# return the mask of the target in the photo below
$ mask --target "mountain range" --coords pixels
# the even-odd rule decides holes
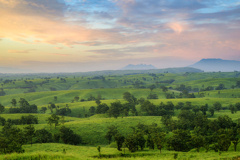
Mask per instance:
[[[0,73],[33,73],[34,71],[33,70],[21,69],[17,68],[5,67],[0,67]]]
[[[145,70],[154,69],[158,69],[156,67],[150,64],[151,65],[142,64],[136,65],[130,64],[121,69],[119,70]]]
[[[191,65],[187,67],[191,67],[195,68],[200,69],[206,72],[216,72],[220,71],[223,72],[227,72],[240,71],[240,61],[231,60],[215,59],[203,59],[198,62],[192,65]]]

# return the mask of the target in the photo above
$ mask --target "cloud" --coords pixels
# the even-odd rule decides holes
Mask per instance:
[[[58,53],[49,53],[43,48],[37,55],[46,54],[44,58],[51,55],[63,60],[68,56],[68,60],[75,60],[78,55],[82,60],[88,62],[96,61],[107,62],[113,59],[124,60],[145,59],[149,57],[153,60],[163,57],[181,57],[188,61],[211,57],[223,58],[229,56],[235,58],[240,50],[240,22],[239,18],[240,10],[239,6],[229,7],[233,3],[213,0],[202,0],[198,1],[194,0],[183,1],[175,0],[110,0],[106,1],[92,0],[73,0],[69,1],[59,0],[0,0],[0,37],[9,39],[33,46],[41,43],[41,45],[54,45],[55,49],[63,49],[62,45],[74,47],[71,51],[65,49]],[[8,53],[30,53],[31,51],[25,49],[23,50],[8,50]],[[76,54],[69,54],[72,50]]]
[[[34,49],[30,49],[28,50],[8,50],[8,53],[31,53],[29,52],[36,50]]]
[[[55,47],[55,49],[63,49],[63,47]]]
[[[61,56],[65,56],[63,57],[69,56],[73,56],[69,54],[65,54],[55,53],[45,53],[44,54],[48,55]]]

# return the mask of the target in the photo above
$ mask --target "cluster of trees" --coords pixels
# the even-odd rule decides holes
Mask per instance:
[[[161,151],[164,148],[168,150],[181,151],[186,152],[195,149],[199,152],[201,147],[205,148],[205,151],[214,150],[215,152],[222,151],[227,151],[232,143],[236,152],[236,145],[240,142],[240,119],[238,119],[238,123],[234,123],[231,118],[225,115],[224,116],[220,116],[215,120],[209,120],[206,115],[200,114],[195,115],[191,117],[192,124],[191,128],[186,128],[181,126],[185,126],[184,121],[182,121],[182,117],[178,117],[182,124],[178,125],[171,124],[170,128],[168,124],[169,120],[172,121],[171,116],[166,122],[166,117],[162,119],[163,124],[165,124],[166,128],[160,128],[154,123],[151,125],[145,125],[140,123],[135,127],[130,127],[134,130],[132,133],[125,136],[118,131],[116,126],[109,126],[108,131],[105,136],[109,143],[114,139],[117,145],[117,149],[121,151],[121,148],[126,147],[132,152],[134,152],[141,149],[142,151],[146,146],[150,149],[155,149],[155,147]],[[173,132],[170,136],[166,136],[169,131]]]
[[[0,96],[3,96],[7,94],[5,92],[2,87],[0,90]]]
[[[73,103],[74,101],[78,102],[79,100],[80,99],[80,103],[81,102],[88,101],[98,101],[106,99],[101,97],[103,96],[100,94],[97,95],[97,97],[94,97],[91,93],[89,97],[90,98],[84,99],[82,98],[81,100],[79,97],[80,96],[75,96],[74,99],[73,98],[71,102]]]
[[[59,115],[68,115],[66,114],[71,113],[71,109],[69,107],[67,103],[66,106],[62,108],[60,108],[60,107],[55,105],[54,103],[50,102],[49,103],[48,107],[42,107],[41,110],[44,114],[47,110],[48,108],[51,112],[52,113],[53,113],[53,109],[57,110],[56,111],[56,114]]]
[[[34,143],[48,143],[55,142],[57,143],[62,142],[66,144],[70,144],[75,145],[79,144],[83,141],[82,140],[81,136],[78,135],[73,132],[70,128],[63,126],[61,127],[57,133],[53,134],[44,128],[43,129],[35,130],[34,126],[31,124],[23,128],[23,130],[20,129],[14,126],[10,123],[6,122],[0,133],[0,154],[5,154],[14,153],[12,152],[21,153],[25,151],[22,149],[22,145],[30,143],[31,145]]]
[[[28,102],[28,101],[23,98],[20,98],[19,102],[19,106],[21,107],[16,107],[17,103],[16,99],[12,99],[12,100],[11,104],[15,107],[11,107],[9,110],[9,113],[37,113],[37,106],[35,104],[31,105]]]
[[[109,117],[114,117],[116,118],[120,116],[122,117],[124,116],[128,116],[128,115],[131,110],[132,115],[137,115],[137,111],[135,107],[136,104],[138,104],[138,100],[131,94],[129,92],[125,92],[123,95],[123,99],[124,99],[128,102],[124,104],[123,104],[119,101],[114,102],[109,105],[111,106],[109,106],[105,103],[100,103],[102,102],[98,99],[95,100],[97,107],[95,108],[94,106],[90,107],[89,111],[90,115],[99,114],[108,114]]]
[[[158,116],[169,115],[173,115],[174,113],[174,104],[171,102],[170,101],[165,104],[162,102],[161,103],[159,106],[157,106],[152,103],[148,100],[144,101],[141,105],[141,110],[144,114],[144,111],[147,115],[152,116]]]
[[[33,124],[38,124],[38,118],[32,115],[27,115],[29,116],[21,116],[21,118],[19,119],[12,119],[8,118],[7,120],[4,118],[0,116],[0,124],[3,126],[7,123],[14,125],[18,125]]]

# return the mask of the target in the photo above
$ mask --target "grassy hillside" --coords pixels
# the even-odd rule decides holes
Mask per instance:
[[[0,155],[1,160],[20,160],[18,159],[30,160],[34,159],[39,160],[77,160],[81,159],[86,160],[93,160],[99,158],[93,158],[98,156],[98,152],[96,147],[75,146],[62,144],[48,143],[50,144],[33,144],[33,146],[27,145],[23,147],[27,153],[19,154],[14,153],[9,155]],[[164,151],[160,154],[158,150],[150,150],[146,149],[140,152],[132,153],[126,150],[124,157],[120,154],[125,152],[123,151],[121,152],[116,150],[115,148],[101,147],[101,153],[103,157],[116,157],[111,159],[120,160],[124,159],[128,160],[132,159],[147,160],[151,159],[156,160],[160,159],[167,160],[174,160],[174,154],[177,154],[177,159],[197,159],[201,160],[224,159],[229,160],[234,158],[239,157],[240,153],[231,151],[227,152],[223,152],[220,156],[217,152],[210,152],[206,153],[202,151],[202,152],[198,153],[194,151],[190,152],[182,152]],[[65,149],[67,153],[63,153],[63,149]],[[104,160],[110,158],[100,158]]]
[[[47,77],[21,78],[17,79],[13,77],[7,77],[10,79],[0,79],[1,87],[7,95],[24,93],[31,92],[35,92],[69,90],[95,89],[116,88],[147,88],[154,84],[158,88],[162,85],[175,88],[182,84],[196,88],[200,89],[209,86],[217,87],[221,83],[225,85],[225,87],[229,89],[232,85],[236,85],[236,81],[240,81],[238,73],[233,72],[217,73],[162,73],[156,73],[148,72],[150,73],[140,74],[118,75],[94,76],[90,77],[76,76],[69,76],[56,77],[56,75],[53,77]],[[169,80],[173,80],[173,82],[168,83]]]
[[[99,93],[105,99],[100,102],[105,103],[109,106],[117,100],[124,104],[123,95],[124,92],[129,92],[138,99],[142,97],[146,99],[150,93],[157,94],[159,99],[149,100],[157,106],[162,102],[166,104],[170,100],[175,106],[180,102],[190,102],[194,105],[202,106],[208,103],[209,109],[216,102],[220,102],[225,110],[216,111],[212,117],[208,111],[207,115],[209,119],[215,119],[220,116],[227,115],[232,118],[235,123],[239,117],[240,112],[233,114],[228,110],[228,106],[240,102],[240,88],[230,89],[232,85],[236,85],[236,82],[240,80],[238,77],[238,72],[220,73],[222,72],[212,73],[159,73],[153,74],[138,72],[120,72],[116,75],[94,76],[81,76],[81,74],[72,74],[64,75],[50,74],[45,76],[52,77],[43,79],[42,75],[36,76],[31,75],[21,78],[21,76],[16,76],[16,81],[6,83],[1,86],[6,94],[5,96],[0,96],[0,103],[6,107],[4,112],[0,116],[6,119],[19,119],[30,114],[8,114],[9,108],[12,107],[11,100],[16,99],[18,103],[20,98],[24,98],[31,104],[37,104],[39,113],[31,114],[39,118],[39,124],[34,124],[35,129],[40,129],[44,128],[48,130],[52,133],[58,133],[62,124],[55,129],[48,126],[46,120],[51,114],[49,109],[44,113],[40,112],[41,107],[47,107],[50,102],[54,103],[61,108],[65,107],[67,103],[72,112],[66,114],[64,126],[69,127],[76,133],[82,137],[83,141],[87,146],[74,146],[70,145],[49,143],[50,144],[43,144],[23,145],[26,153],[20,154],[0,155],[0,159],[67,159],[71,160],[76,159],[97,159],[92,157],[99,155],[96,148],[97,144],[102,146],[102,154],[115,157],[115,159],[133,159],[129,156],[144,160],[149,159],[172,159],[175,152],[164,149],[161,155],[158,150],[151,150],[145,149],[144,151],[133,153],[126,151],[126,158],[120,157],[120,152],[115,148],[110,148],[108,142],[104,137],[107,132],[107,127],[111,125],[115,125],[121,134],[125,136],[133,131],[132,127],[134,127],[139,123],[150,125],[155,122],[159,127],[164,127],[161,121],[162,116],[143,116],[140,105],[135,105],[139,116],[133,116],[130,111],[128,117],[109,118],[107,114],[98,114],[85,118],[85,114],[89,114],[89,110],[92,106],[97,107],[95,101],[88,101],[80,102],[81,98],[87,100],[91,95],[97,97]],[[165,94],[159,86],[163,85],[174,88],[166,92],[176,95],[180,95],[179,91],[173,89],[182,84],[200,89],[209,86],[217,87],[220,83],[224,84],[227,89],[219,91],[215,90],[211,91],[195,92],[195,98],[166,99]],[[186,153],[182,152],[177,153],[179,159],[217,159],[232,158],[240,155],[239,152],[233,152],[233,146],[230,146],[229,152],[224,152],[220,155],[212,151],[205,153],[203,148],[199,154],[194,150]],[[180,110],[175,110],[175,114],[172,118],[176,120]],[[152,91],[148,88],[153,83],[157,88]],[[79,101],[71,103],[75,96],[79,96]],[[1,85],[4,80],[12,78],[10,77],[4,77],[0,83]],[[36,92],[26,93],[30,89],[34,89]],[[21,129],[28,125],[16,125]],[[66,149],[66,154],[61,153],[63,149]],[[175,80],[169,84],[169,80]],[[240,151],[240,145],[238,145],[238,151]],[[57,96],[57,100],[53,99]],[[53,112],[56,112],[54,108]]]

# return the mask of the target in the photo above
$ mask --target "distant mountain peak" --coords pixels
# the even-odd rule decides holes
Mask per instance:
[[[196,63],[192,65],[191,65],[187,67],[191,67],[203,70],[206,72],[211,72],[215,71],[216,72],[220,71],[223,72],[227,72],[240,71],[240,61],[232,60],[225,60],[218,58],[211,58],[207,59],[202,59]]]
[[[158,69],[156,67],[150,64],[151,65],[144,64],[132,65],[134,64],[130,64],[121,69],[119,70],[143,70],[154,69]]]

